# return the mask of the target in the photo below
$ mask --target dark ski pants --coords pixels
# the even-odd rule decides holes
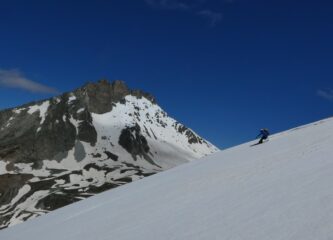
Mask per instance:
[[[264,142],[263,141],[267,139],[269,137],[267,136],[262,136],[260,140],[259,141],[260,144]]]

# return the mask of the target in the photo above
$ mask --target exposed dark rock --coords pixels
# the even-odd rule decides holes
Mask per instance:
[[[122,130],[119,140],[119,144],[129,152],[133,157],[135,160],[137,155],[143,156],[143,155],[148,153],[149,151],[149,146],[147,145],[147,141],[144,136],[141,135],[141,129],[140,127],[137,123],[136,125],[132,127],[128,127]]]
[[[139,90],[130,90],[123,81],[118,80],[111,83],[106,80],[102,80],[97,83],[89,83],[75,91],[75,95],[76,95],[86,103],[84,104],[88,107],[88,111],[91,112],[100,114],[111,111],[114,103],[119,102],[124,104],[124,97],[128,95],[132,95],[139,98],[144,97],[150,100],[155,103],[155,98],[151,95],[143,92]]]
[[[145,160],[154,165],[158,167],[159,167],[151,158],[148,154],[150,149],[148,145],[148,143],[145,137],[141,134],[141,129],[140,127],[137,123],[136,125],[132,127],[128,127],[122,130],[121,134],[119,138],[119,144],[131,154],[134,160],[137,160],[137,156],[143,157]]]
[[[53,155],[53,159],[59,162],[64,159],[68,156],[68,151],[64,152],[60,151],[62,152],[58,152],[54,157]]]
[[[92,118],[90,113],[86,111],[85,111],[81,113],[78,119],[79,120],[81,121],[78,127],[78,139],[81,141],[87,142],[91,144],[91,146],[95,146],[95,145],[97,141],[97,133],[95,129],[92,124]]]
[[[202,144],[203,143],[207,143],[202,138],[193,133],[190,129],[183,125],[179,123],[176,123],[174,126],[177,131],[182,134],[186,135],[188,140],[189,144],[194,144],[198,143]]]
[[[64,169],[52,169],[46,168],[47,171],[48,169],[51,173],[52,174],[57,174],[62,173],[69,170]]]
[[[115,188],[121,185],[122,184],[106,183],[102,184],[104,185],[98,186],[91,186],[89,189],[89,193],[94,194],[100,193],[107,190],[114,188]]]
[[[132,164],[130,163],[122,162],[124,165],[131,168],[140,169],[140,167]]]
[[[153,130],[150,128],[151,131],[155,139],[157,140],[157,138]]]
[[[107,155],[108,159],[111,159],[115,161],[118,161],[119,156],[118,158],[118,156],[114,154],[109,151],[105,151],[103,152]]]
[[[38,208],[48,210],[54,210],[62,207],[67,205],[78,201],[81,200],[77,195],[78,195],[76,190],[74,193],[70,193],[69,191],[64,190],[60,194],[56,192],[51,194],[40,200],[39,201],[36,206],[36,208]]]
[[[122,182],[129,183],[133,181],[131,177],[125,177],[123,178],[117,179],[117,181]]]
[[[62,115],[64,111],[59,102],[59,106],[50,106],[44,122],[41,126],[40,123],[39,110],[30,115],[27,111],[16,114],[12,112],[15,123],[15,125],[7,127],[2,131],[0,131],[0,152],[1,158],[14,163],[34,163],[34,167],[39,168],[43,164],[38,162],[44,159],[51,159],[60,152],[64,152],[69,150],[74,146],[76,131],[73,125],[68,122],[59,121],[56,125],[52,116]],[[0,116],[4,113],[0,112]]]
[[[103,169],[103,168],[93,163],[89,163],[91,164],[86,164],[88,165],[84,166],[84,169],[88,171],[92,168],[97,170],[100,171]]]
[[[99,153],[96,153],[95,155],[94,153],[92,154],[93,158],[101,158],[103,156]]]
[[[16,196],[20,188],[22,188],[26,183],[29,179],[33,178],[33,175],[29,174],[3,174],[5,175],[0,175],[0,206],[3,205],[10,203],[12,199]]]
[[[11,155],[16,153],[15,152],[21,147],[18,145],[11,145],[7,146],[3,146],[0,150],[0,158],[3,159],[11,159]]]
[[[151,136],[147,128],[145,127],[147,126],[144,126],[145,130],[145,132],[148,136],[149,137],[151,138]]]

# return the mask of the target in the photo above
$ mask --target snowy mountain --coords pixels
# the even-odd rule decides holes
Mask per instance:
[[[98,195],[55,211],[47,215],[7,229],[0,231],[0,239],[22,240],[29,239],[40,240],[44,239],[53,240],[105,240],[109,239],[126,240],[182,240],[186,239],[197,240],[243,239],[250,240],[293,240],[297,239],[308,240],[324,240],[333,239],[333,147],[333,118],[318,122],[274,135],[264,144],[250,147],[254,142],[247,143],[212,155],[200,160],[192,162]]]
[[[219,150],[191,130],[168,116],[157,104],[153,96],[138,90],[131,90],[121,81],[116,81],[112,83],[103,80],[96,83],[89,83],[76,90],[48,100],[33,103],[0,112],[0,228],[4,228],[40,215],[101,192],[142,178],[215,152]]]

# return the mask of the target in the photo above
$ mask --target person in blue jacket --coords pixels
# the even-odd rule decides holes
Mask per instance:
[[[260,133],[257,137],[257,138],[261,137],[258,143],[259,144],[263,143],[264,140],[268,139],[268,137],[270,134],[268,130],[269,129],[263,128],[265,129],[261,129],[260,132]]]

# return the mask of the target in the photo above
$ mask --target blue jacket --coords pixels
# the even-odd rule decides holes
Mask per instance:
[[[268,130],[266,129],[262,129],[261,128],[260,133],[257,137],[263,136],[261,137],[267,138],[270,134]]]

